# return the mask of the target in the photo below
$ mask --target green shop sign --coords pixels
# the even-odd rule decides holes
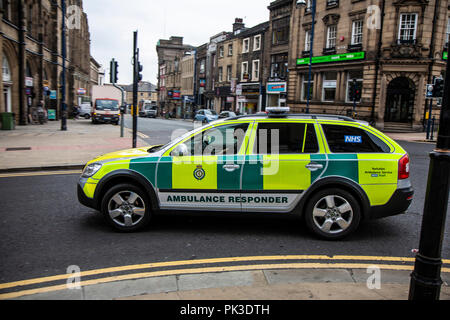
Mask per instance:
[[[349,53],[333,55],[312,57],[312,62],[313,64],[324,63],[329,63],[340,62],[345,61],[360,60],[365,58],[365,52],[356,52],[352,53]],[[297,65],[305,65],[309,64],[310,59],[308,58],[300,58],[298,59],[297,60]]]
[[[444,51],[446,52],[443,52],[443,60],[448,60],[448,51]]]

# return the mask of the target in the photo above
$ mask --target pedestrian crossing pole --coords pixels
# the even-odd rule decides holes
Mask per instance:
[[[137,141],[137,111],[138,101],[137,103],[138,95],[138,56],[137,39],[138,33],[136,30],[134,33],[133,62],[133,95],[132,114],[133,122],[132,143],[132,147],[136,149]]]
[[[449,102],[450,92],[450,65],[447,61],[447,66],[445,84],[445,90],[443,96],[437,145],[434,151],[430,153],[430,161],[428,181],[423,216],[420,239],[419,250],[416,256],[414,271],[411,275],[410,289],[409,294],[409,300],[439,300],[442,283],[441,275],[442,258],[441,258],[449,196],[450,174],[450,106]]]

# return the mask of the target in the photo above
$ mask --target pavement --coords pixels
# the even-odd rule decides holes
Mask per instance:
[[[124,129],[124,137],[120,138],[120,127],[108,124],[98,125],[93,125],[90,120],[79,120],[68,120],[67,125],[68,131],[60,131],[60,121],[50,121],[43,125],[16,126],[15,131],[0,130],[0,172],[31,170],[37,171],[41,170],[64,169],[80,169],[90,160],[102,154],[132,147],[132,135],[130,129]],[[404,141],[427,142],[425,133],[386,133],[395,140]],[[149,145],[144,140],[147,136],[138,137],[137,147]]]
[[[407,268],[391,270],[389,266],[380,271],[379,283],[372,278],[376,272],[366,267],[341,267],[329,264],[329,268],[309,266],[279,269],[275,268],[260,269],[251,267],[247,270],[231,271],[222,271],[206,272],[174,270],[163,275],[156,276],[148,275],[103,278],[108,280],[88,280],[78,289],[68,289],[66,285],[21,289],[22,284],[18,285],[20,291],[12,291],[0,295],[0,299],[37,300],[113,300],[117,299],[122,300],[408,300],[411,264]],[[67,131],[60,131],[60,122],[49,122],[43,125],[18,126],[12,131],[0,131],[0,173],[20,171],[38,171],[56,169],[80,169],[89,160],[101,154],[131,148],[131,133],[129,129],[124,129],[124,137],[120,139],[120,127],[112,125],[93,125],[87,120],[68,120]],[[425,133],[387,133],[392,139],[401,141],[427,142]],[[450,268],[442,273],[443,284],[441,292],[441,300],[450,300]],[[147,145],[142,138],[138,138],[138,147]]]

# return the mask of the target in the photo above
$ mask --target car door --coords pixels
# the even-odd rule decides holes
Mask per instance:
[[[326,158],[323,147],[319,145],[316,132],[316,126],[313,121],[260,120],[255,125],[251,136],[243,170],[242,187],[243,202],[242,207],[243,211],[289,212],[293,210],[303,194],[309,187],[322,173],[326,165]]]
[[[167,151],[159,161],[157,169],[157,191],[160,203],[161,209],[212,210],[241,210],[240,195],[240,182],[242,166],[248,139],[247,134],[251,122],[245,121],[211,126],[182,141]]]

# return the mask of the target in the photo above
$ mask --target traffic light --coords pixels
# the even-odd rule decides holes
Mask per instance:
[[[433,95],[434,98],[439,98],[443,97],[444,91],[444,79],[440,78],[436,78],[434,82]]]
[[[140,73],[143,71],[143,66],[139,63],[141,62],[138,62],[137,77],[138,82],[142,81],[143,77],[144,76]]]
[[[118,79],[118,62],[113,59],[110,63],[110,83],[114,83],[113,84],[117,83]]]
[[[360,85],[355,79],[350,83],[349,94],[349,101],[359,101],[361,98],[361,90]]]

